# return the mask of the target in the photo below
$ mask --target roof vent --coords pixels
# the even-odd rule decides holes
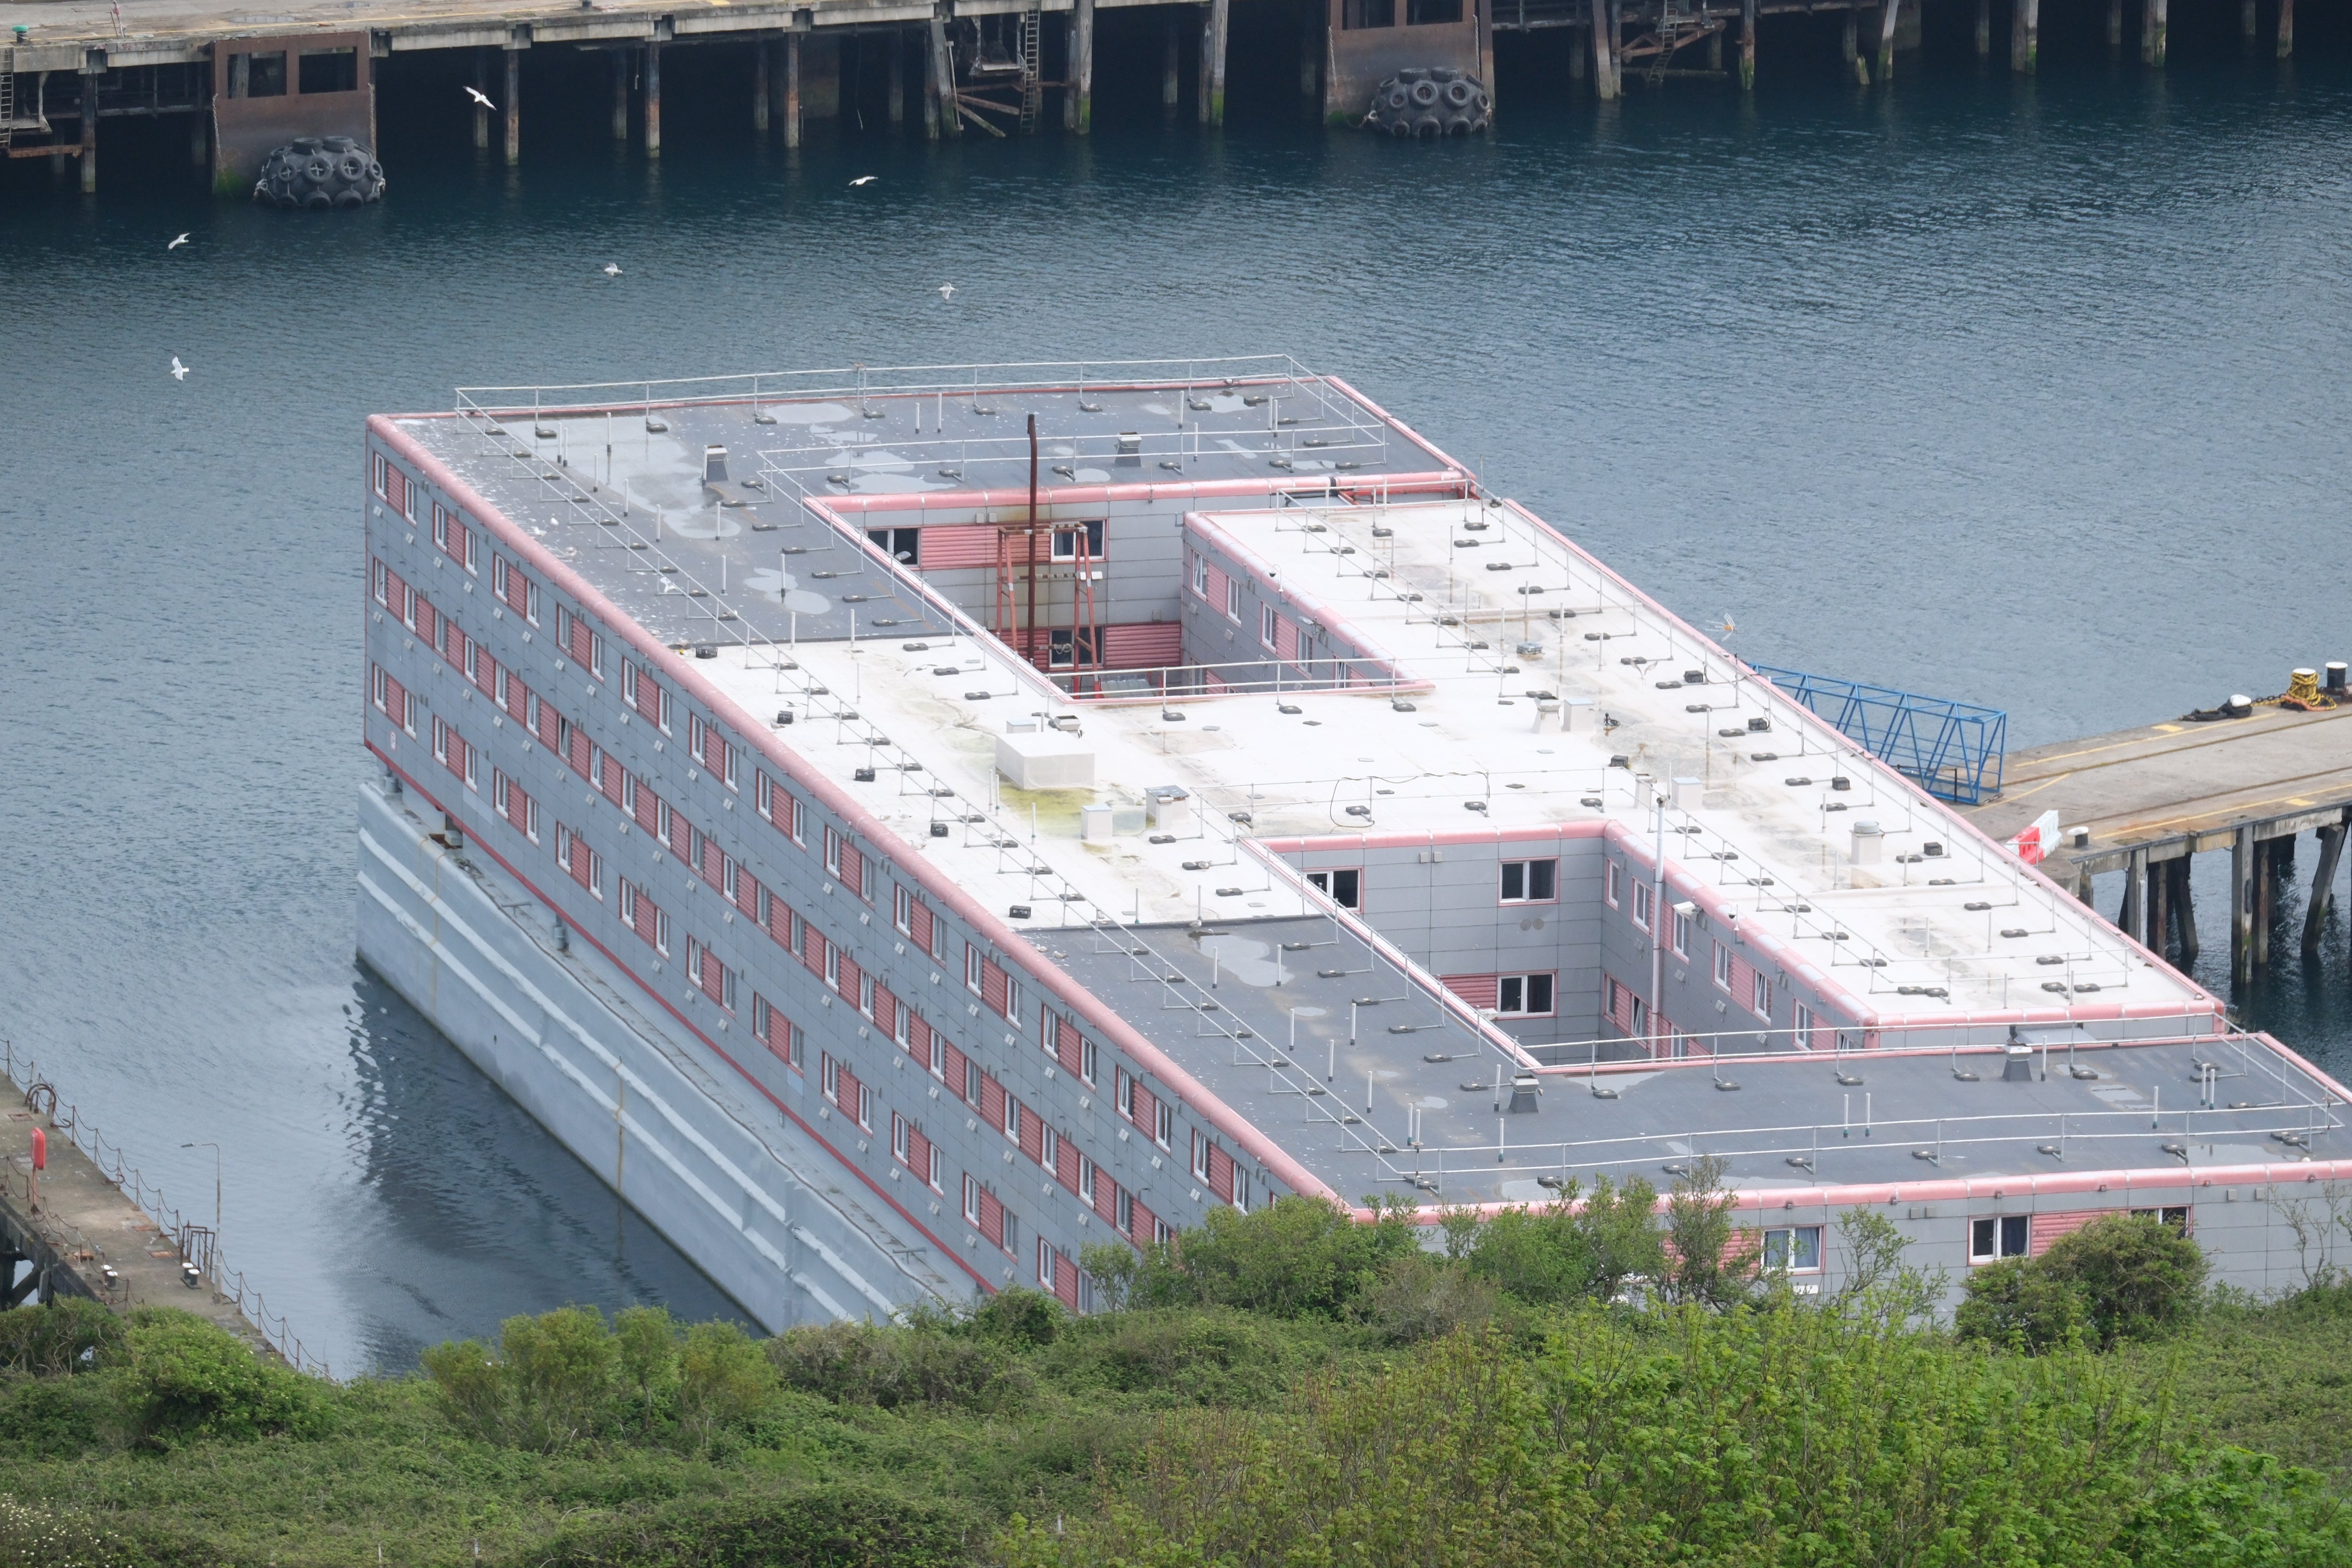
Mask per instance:
[[[727,453],[724,446],[709,445],[704,448],[705,483],[725,483],[728,479],[726,462]]]

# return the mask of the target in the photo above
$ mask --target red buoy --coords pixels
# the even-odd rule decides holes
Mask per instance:
[[[46,1169],[47,1143],[45,1131],[37,1126],[32,1131],[32,1168],[36,1171]]]

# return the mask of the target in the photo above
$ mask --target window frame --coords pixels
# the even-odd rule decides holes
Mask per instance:
[[[1558,903],[1559,900],[1559,860],[1557,857],[1533,857],[1523,859],[1510,859],[1498,862],[1498,902],[1507,905]],[[1515,869],[1517,873],[1519,890],[1516,895],[1510,890]]]
[[[1652,930],[1654,919],[1655,889],[1649,882],[1637,882],[1633,887],[1630,917],[1633,925],[1645,932]]]
[[[1968,1240],[1968,1262],[1974,1267],[2032,1255],[2032,1216],[2024,1215],[1970,1215]],[[1979,1250],[1979,1237],[1988,1237],[1988,1247]],[[2012,1237],[2020,1238],[2013,1251],[2010,1246]]]
[[[1766,1272],[1790,1274],[1820,1274],[1823,1268],[1823,1226],[1771,1226],[1763,1230],[1759,1258]],[[1775,1258],[1775,1237],[1780,1238],[1779,1258]],[[1810,1243],[1810,1261],[1805,1261],[1808,1238]]]
[[[1336,907],[1354,912],[1361,913],[1364,868],[1360,867],[1329,868],[1306,872],[1306,879],[1309,884],[1324,893]],[[1353,879],[1354,890],[1352,898],[1342,896],[1339,885],[1341,878]]]
[[[1496,979],[1496,1016],[1505,1018],[1538,1018],[1557,1016],[1558,990],[1556,971],[1522,973],[1498,975]],[[1505,1005],[1507,987],[1518,986],[1521,1005],[1516,1008]],[[1542,993],[1546,1006],[1538,1009],[1530,1005],[1538,988]]]
[[[1621,907],[1621,883],[1623,874],[1623,868],[1618,861],[1612,859],[1606,862],[1603,893],[1606,905],[1612,909]]]
[[[1713,979],[1716,985],[1728,994],[1731,989],[1734,962],[1729,948],[1720,942],[1716,942],[1713,952]]]

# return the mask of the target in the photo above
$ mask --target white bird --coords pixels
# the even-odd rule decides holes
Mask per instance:
[[[623,270],[616,264],[608,262],[602,269],[603,273],[609,278],[616,278],[623,275]]]
[[[955,287],[952,283],[944,283],[936,291],[941,296],[944,300],[951,301],[956,291]]]
[[[170,374],[177,381],[184,381],[190,373],[190,367],[185,366],[174,354],[171,362]]]
[[[188,233],[182,233],[167,244],[167,252],[191,242],[191,235]]]
[[[877,180],[878,176],[869,174],[854,178],[849,184],[853,188],[864,186]]]
[[[486,110],[495,111],[497,106],[480,90],[470,85],[466,85],[463,89],[478,105]]]

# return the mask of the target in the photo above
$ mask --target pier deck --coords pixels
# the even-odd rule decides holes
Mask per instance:
[[[0,1074],[0,1262],[6,1262],[0,1295],[9,1306],[70,1294],[102,1302],[119,1310],[152,1306],[174,1307],[205,1318],[268,1357],[279,1358],[279,1351],[206,1272],[193,1288],[184,1282],[182,1265],[192,1250],[201,1264],[212,1258],[211,1234],[198,1229],[176,1238],[149,1215],[79,1146],[47,1104],[28,1109],[26,1087]],[[37,1206],[33,1202],[32,1150],[36,1128],[46,1135],[47,1168],[37,1174]]]
[[[2317,834],[2322,851],[2306,911],[2304,950],[2312,951],[2326,916],[2347,821],[2352,819],[2352,706],[2307,712],[2260,702],[2247,717],[2200,722],[2184,719],[2043,746],[2010,756],[2001,796],[1967,813],[1988,835],[2005,840],[2052,809],[2059,814],[2061,834],[2046,854],[2044,868],[2087,900],[2094,874],[2122,869],[2128,877],[2121,924],[2161,952],[2177,926],[2184,963],[2198,952],[2187,874],[2188,856],[2224,847],[2233,853],[2232,971],[2242,976],[2268,960],[2268,929],[2280,879],[2292,866],[2293,840],[2305,830]]]

